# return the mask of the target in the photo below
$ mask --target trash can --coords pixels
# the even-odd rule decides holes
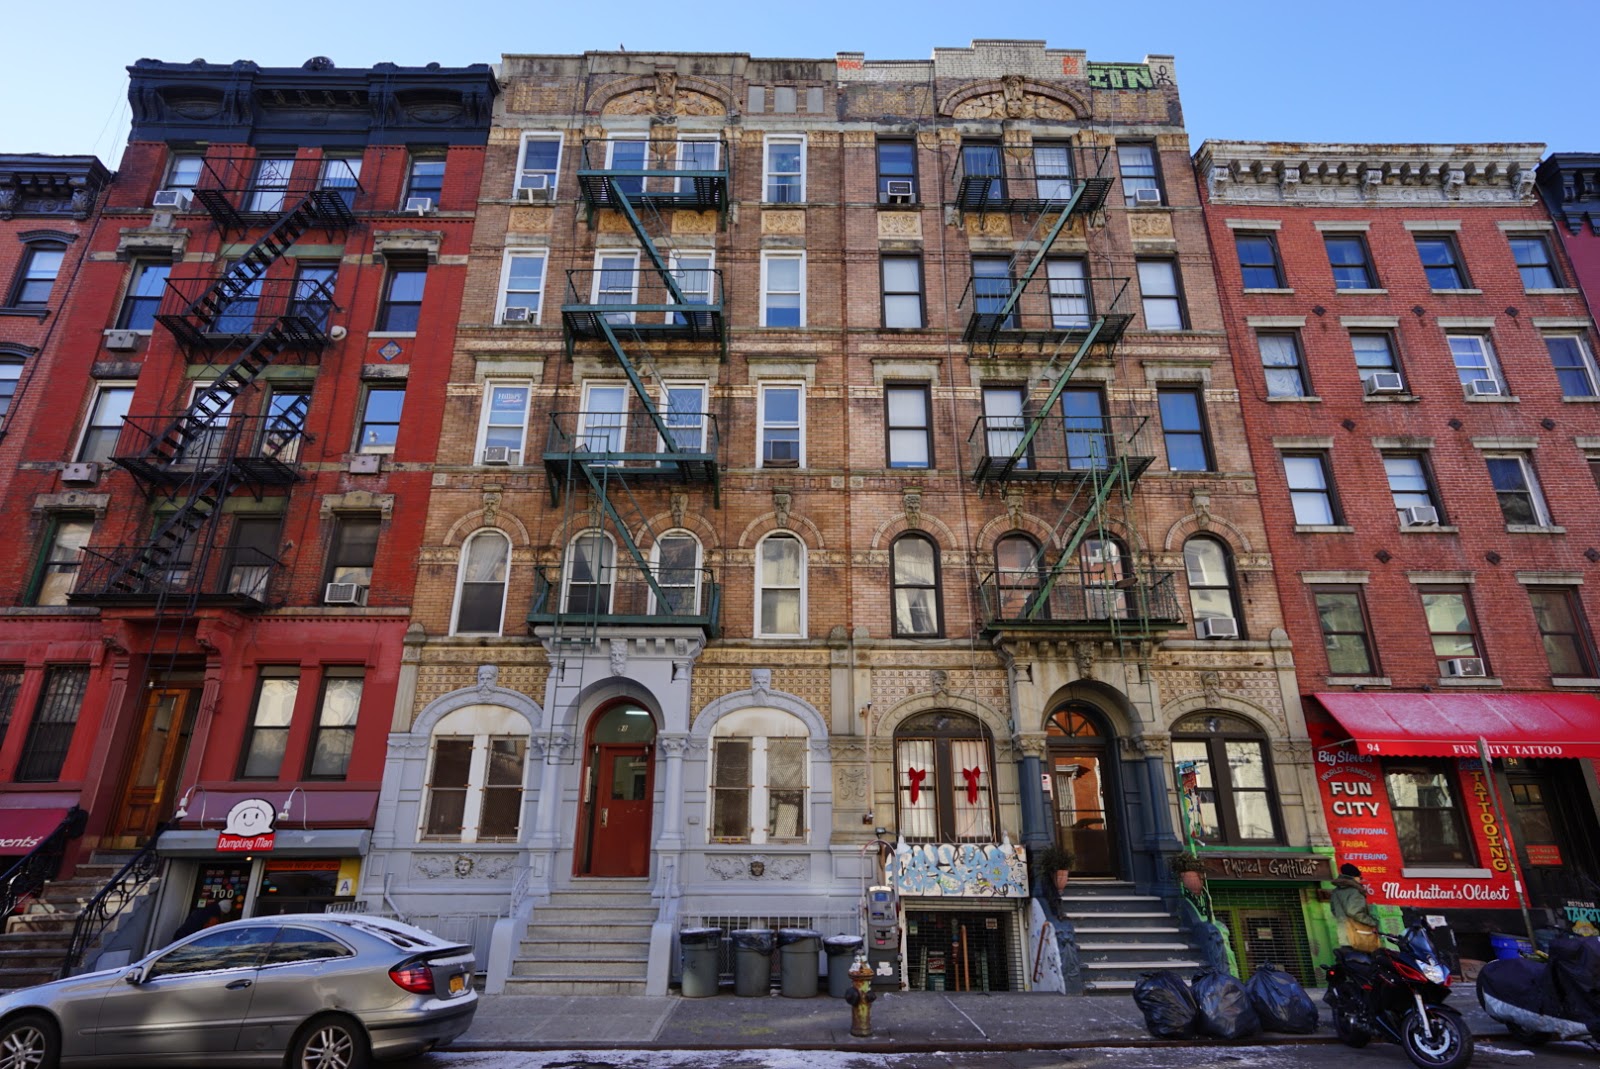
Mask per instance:
[[[732,931],[731,936],[735,958],[735,995],[746,997],[762,996],[769,993],[771,978],[771,957],[774,945],[773,933],[767,929],[745,929]]]
[[[682,962],[681,994],[685,997],[709,997],[717,994],[719,987],[719,956],[722,933],[721,928],[690,928],[679,931]]]
[[[785,998],[814,998],[818,993],[819,954],[821,937],[820,932],[810,929],[786,928],[779,931],[777,940],[781,957],[780,968],[780,991]]]
[[[846,997],[852,986],[848,973],[863,944],[863,939],[859,936],[838,935],[822,940],[828,966],[828,994],[839,999]]]
[[[1532,943],[1523,937],[1514,935],[1499,933],[1490,934],[1490,942],[1495,958],[1501,960],[1518,960],[1525,954],[1531,954],[1534,948]]]

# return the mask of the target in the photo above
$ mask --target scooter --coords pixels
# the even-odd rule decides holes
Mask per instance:
[[[1421,1069],[1460,1069],[1470,1062],[1474,1047],[1471,1032],[1458,1012],[1442,1004],[1449,994],[1450,977],[1424,927],[1413,923],[1402,936],[1384,936],[1394,947],[1367,953],[1345,947],[1337,948],[1335,964],[1328,971],[1328,988],[1324,999],[1333,1011],[1335,1030],[1341,1042],[1360,1049],[1378,1035],[1402,1046],[1409,1059]]]
[[[1486,1013],[1507,1027],[1514,1037],[1535,1046],[1553,1039],[1582,1040],[1600,1051],[1600,937],[1567,936],[1557,936],[1550,944],[1547,961],[1525,958],[1488,961],[1478,976],[1478,998]]]

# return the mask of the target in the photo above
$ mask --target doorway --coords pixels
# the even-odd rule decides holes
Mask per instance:
[[[1115,798],[1112,752],[1099,721],[1074,702],[1056,711],[1047,722],[1048,787],[1056,844],[1074,854],[1073,877],[1120,878],[1116,834],[1116,820],[1111,800]]]
[[[642,877],[649,873],[652,832],[654,743],[656,727],[650,712],[637,703],[625,701],[605,709],[592,719],[586,747],[575,876]]]
[[[146,841],[160,822],[171,815],[201,694],[197,689],[181,687],[159,687],[148,692],[139,730],[134,739],[113,834],[119,847],[140,845]]]
[[[1582,762],[1571,759],[1504,758],[1496,762],[1504,772],[1506,787],[1504,801],[1510,811],[1519,863],[1535,906],[1561,912],[1571,900],[1592,901],[1600,884],[1600,861],[1595,844],[1600,841],[1600,834],[1588,798]]]

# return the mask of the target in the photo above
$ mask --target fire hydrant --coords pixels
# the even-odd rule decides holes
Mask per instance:
[[[861,1038],[872,1037],[871,1020],[871,1003],[876,1000],[877,994],[871,990],[872,968],[864,957],[858,957],[848,973],[852,986],[845,998],[852,1008],[851,1036]]]

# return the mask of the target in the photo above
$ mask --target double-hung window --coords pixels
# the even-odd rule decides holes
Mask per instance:
[[[548,255],[544,249],[514,249],[507,252],[504,265],[499,323],[540,323]]]
[[[10,296],[9,306],[21,308],[44,308],[47,304],[52,290],[65,259],[66,245],[56,242],[37,241],[28,245]]]
[[[495,529],[486,529],[475,533],[467,539],[462,547],[455,620],[452,633],[497,634],[501,632],[511,546],[505,535]]]
[[[1483,659],[1470,595],[1465,587],[1441,587],[1419,586],[1418,591],[1428,628],[1433,651],[1442,677],[1450,673],[1449,662],[1461,659]]]
[[[893,634],[898,637],[936,637],[942,633],[942,614],[939,584],[939,555],[934,542],[923,534],[909,533],[901,536],[892,543],[890,552],[893,611]]]
[[[358,155],[338,155],[325,157],[321,165],[317,188],[336,192],[347,208],[354,208],[356,196],[359,190],[359,178],[363,159]]]
[[[701,545],[691,533],[679,530],[663,533],[651,548],[651,566],[661,597],[652,589],[650,596],[650,611],[652,615],[691,616],[700,614]]]
[[[617,576],[615,544],[605,532],[595,529],[579,533],[568,545],[563,573],[565,584],[563,607],[566,613],[592,616],[609,615],[612,611],[613,597]]]
[[[1178,284],[1177,268],[1174,261],[1166,259],[1147,259],[1136,261],[1146,328],[1151,331],[1172,331],[1185,329],[1184,312]]]
[[[161,188],[173,190],[192,191],[199,185],[204,170],[204,159],[202,155],[192,154],[174,154],[170,159],[166,176]]]
[[[241,515],[235,522],[229,544],[225,567],[227,591],[264,604],[274,567],[278,562],[279,542],[282,526],[282,516],[255,516]]]
[[[1324,234],[1325,247],[1337,290],[1363,290],[1376,288],[1376,281],[1365,237],[1358,234]]]
[[[89,415],[75,457],[78,462],[108,463],[115,451],[134,392],[134,383],[104,383],[97,388]]]
[[[1434,290],[1454,290],[1468,288],[1468,280],[1455,239],[1449,235],[1426,235],[1418,234],[1413,237],[1430,288]]]
[[[1481,334],[1448,335],[1447,340],[1460,382],[1474,395],[1494,395],[1505,392],[1505,382],[1502,376],[1489,338]]]
[[[761,324],[766,327],[796,328],[805,326],[805,258],[802,252],[763,252],[761,264]]]
[[[915,203],[918,199],[916,167],[916,143],[911,140],[879,140],[876,147],[877,169],[877,203]]]
[[[1586,621],[1576,587],[1564,586],[1538,587],[1529,586],[1528,592],[1541,641],[1549,664],[1551,675],[1557,677],[1593,679],[1596,674],[1596,660],[1593,640]]]
[[[765,140],[764,151],[765,172],[764,177],[765,203],[801,203],[805,201],[805,176],[806,144],[804,136],[768,135]]]
[[[1179,388],[1158,390],[1158,405],[1169,471],[1211,471],[1213,467],[1210,445],[1205,425],[1200,389]]]
[[[1068,469],[1078,471],[1109,468],[1112,455],[1112,442],[1104,392],[1099,387],[1069,387],[1062,391],[1063,428]]]
[[[1124,143],[1117,146],[1118,162],[1125,205],[1131,207],[1138,205],[1161,205],[1163,201],[1154,145],[1149,143]]]
[[[1302,357],[1298,336],[1291,332],[1258,333],[1257,339],[1263,365],[1268,396],[1284,398],[1305,397],[1311,393],[1304,361]]]
[[[1063,142],[1034,142],[1033,157],[1037,198],[1047,201],[1065,201],[1071,199],[1075,186],[1075,167],[1070,145]]]
[[[7,352],[4,346],[0,346],[0,427],[4,427],[23,370],[26,364],[26,358],[23,352],[18,352],[14,355]]]
[[[763,383],[760,388],[759,403],[759,430],[760,452],[756,466],[766,468],[790,468],[803,467],[805,463],[804,438],[804,387],[797,383]]]
[[[374,515],[346,514],[336,515],[332,544],[327,569],[325,600],[331,603],[363,603],[372,582],[381,525],[380,518]]]
[[[1321,453],[1305,454],[1285,454],[1283,458],[1285,473],[1297,526],[1332,526],[1341,522],[1330,476],[1328,455]]]
[[[973,257],[973,276],[972,283],[975,314],[985,318],[981,321],[984,329],[1014,329],[1017,325],[1017,312],[1015,306],[1000,319],[1015,283],[1008,257]]]
[[[1427,514],[1418,509],[1432,509],[1435,523],[1444,523],[1444,514],[1425,458],[1417,454],[1384,454],[1383,460],[1387,481],[1400,524],[1404,527],[1428,523]]]
[[[393,267],[389,272],[384,284],[383,296],[375,329],[380,332],[413,333],[417,330],[424,293],[427,271],[421,267]]]
[[[52,519],[44,558],[40,563],[40,572],[32,604],[40,606],[62,606],[68,604],[68,596],[73,590],[81,565],[83,550],[87,544],[94,526],[93,516],[60,515]]]
[[[757,637],[803,637],[805,630],[805,601],[806,567],[804,546],[793,534],[779,532],[767,536],[759,544],[757,554]]]
[[[1593,397],[1600,393],[1600,377],[1597,372],[1594,358],[1584,337],[1577,334],[1546,334],[1544,340],[1564,397]]]
[[[923,303],[922,263],[919,257],[897,255],[881,257],[883,324],[885,328],[920,328],[924,326]]]
[[[1285,286],[1282,267],[1274,235],[1269,232],[1257,232],[1235,231],[1234,236],[1244,289],[1279,289]]]
[[[1002,199],[1004,195],[1003,157],[1000,145],[994,142],[982,141],[968,141],[962,143],[961,152],[964,179],[963,188],[958,193],[976,205]]]
[[[1372,332],[1352,332],[1351,343],[1359,376],[1365,385],[1373,375],[1385,373],[1400,375],[1392,337],[1388,332],[1376,331]]]
[[[1383,771],[1392,817],[1402,861],[1412,866],[1468,866],[1474,861],[1465,826],[1462,808],[1456,803],[1454,778],[1455,762],[1442,759],[1384,759]]]
[[[1197,632],[1204,634],[1204,621],[1214,619],[1234,621],[1239,636],[1243,637],[1245,630],[1237,609],[1231,556],[1224,542],[1210,536],[1194,536],[1185,541],[1183,553],[1191,611]]]
[[[1523,453],[1487,454],[1485,458],[1491,480],[1505,521],[1508,526],[1529,526],[1546,527],[1551,525],[1551,519],[1529,456]]]
[[[402,206],[418,198],[425,198],[430,202],[429,207],[436,210],[440,207],[446,163],[445,155],[441,152],[416,152],[411,155],[404,197]]]
[[[353,668],[331,668],[324,671],[318,711],[308,747],[306,773],[308,779],[344,779],[350,763],[364,683],[363,671]]]
[[[487,385],[484,409],[484,420],[478,457],[478,463],[518,465],[522,463],[525,437],[532,388],[526,383],[501,383],[491,382]]]
[[[1368,616],[1366,612],[1363,593],[1359,585],[1315,587],[1313,593],[1330,675],[1366,677],[1376,676],[1378,670]]]
[[[363,454],[393,454],[396,448],[405,399],[405,386],[401,385],[373,385],[368,387],[363,405],[356,451]]]
[[[985,455],[991,464],[1000,465],[1011,463],[1014,469],[1027,469],[1031,467],[1031,448],[1021,456],[1015,456],[1021,446],[1026,425],[1025,412],[1026,386],[996,386],[983,388],[982,396],[984,413]]]
[[[889,385],[885,387],[888,468],[931,468],[933,463],[930,392],[927,385]]]
[[[273,779],[278,776],[284,760],[300,682],[300,674],[297,668],[264,667],[260,670],[250,722],[247,726],[239,772],[240,779]]]
[[[707,305],[720,300],[717,277],[714,272],[714,253],[709,250],[703,252],[675,251],[670,256],[670,271],[687,305]],[[692,321],[702,326],[709,320],[700,313],[667,312],[667,323],[683,325]]]
[[[796,717],[778,710],[750,709],[728,714],[719,719],[712,735],[710,839],[714,842],[745,842],[756,844],[777,841],[803,842],[808,830],[807,807],[809,737],[804,724]]]
[[[1548,241],[1542,234],[1510,234],[1508,240],[1525,290],[1556,289],[1562,285]]]
[[[156,313],[165,292],[172,264],[147,261],[136,261],[133,266],[129,283],[122,302],[116,322],[117,329],[149,331],[154,327]]]
[[[1089,328],[1091,315],[1091,295],[1083,258],[1051,258],[1045,263],[1051,316],[1051,326],[1058,330],[1082,330]]]
[[[559,172],[562,143],[562,134],[554,132],[524,133],[516,183],[516,196],[541,201],[554,199]]]

